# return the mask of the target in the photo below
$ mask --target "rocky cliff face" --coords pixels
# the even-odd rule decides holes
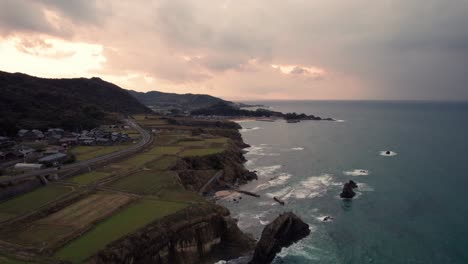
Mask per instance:
[[[309,226],[293,213],[290,212],[282,214],[271,223],[264,228],[261,238],[257,245],[252,259],[248,264],[263,264],[272,262],[278,252],[284,247],[286,247],[310,234]]]
[[[196,157],[186,157],[179,161],[175,168],[173,169],[178,171],[181,179],[185,187],[190,190],[197,191],[207,182],[207,177],[203,176],[203,172],[210,171],[223,171],[222,176],[211,184],[209,191],[215,191],[221,189],[226,189],[226,185],[246,184],[249,181],[257,178],[256,174],[245,169],[244,164],[245,160],[243,156],[242,151],[236,144],[230,144],[224,152],[218,154]]]
[[[253,240],[241,232],[229,215],[229,211],[222,207],[210,204],[193,206],[165,218],[148,226],[142,230],[113,243],[93,258],[90,263],[103,264],[115,263],[124,264],[152,263],[189,264],[215,262],[218,258],[235,258],[252,249],[254,244]]]

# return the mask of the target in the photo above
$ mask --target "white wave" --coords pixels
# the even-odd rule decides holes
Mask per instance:
[[[291,148],[291,150],[297,151],[304,150],[304,148],[302,147],[293,147],[295,148]]]
[[[265,212],[257,213],[258,214],[250,213],[241,213],[236,217],[238,220],[238,224],[239,228],[244,229],[251,227],[256,226],[260,223],[261,225],[265,225],[269,223],[265,218],[265,215],[269,212],[267,211],[263,211]]]
[[[339,123],[344,122],[345,122],[345,120],[335,120],[335,122],[341,122]]]
[[[240,133],[245,132],[258,130],[263,128],[259,127],[253,127],[251,128],[243,128],[238,131],[242,132]]]
[[[358,187],[358,190],[361,191],[366,192],[370,191],[374,191],[374,188],[365,183],[357,183]]]
[[[289,186],[282,189],[278,191],[274,192],[267,193],[266,195],[270,197],[279,197],[284,200],[291,198],[298,199],[312,198],[316,197],[323,196],[329,188],[329,187],[334,186],[341,185],[341,183],[333,182],[331,174],[324,174],[319,176],[313,176],[299,183],[293,187]]]
[[[321,215],[314,218],[320,222],[332,222],[334,219],[334,217],[333,217],[329,215]],[[331,219],[329,218],[331,217]],[[327,219],[328,218],[330,219]]]
[[[273,176],[273,173],[280,169],[283,166],[279,165],[271,165],[273,166],[268,166],[258,167],[254,169],[259,177],[264,177]]]
[[[319,255],[320,254],[310,254],[310,252],[313,252],[322,251],[322,250],[311,245],[305,241],[307,239],[303,239],[295,243],[288,247],[283,248],[277,255],[280,258],[284,258],[287,256],[298,256],[304,259],[306,259],[315,263],[315,262],[320,260]],[[313,232],[317,230],[317,227],[313,226],[310,226],[309,229]]]
[[[387,155],[387,151],[381,151],[379,152],[381,156],[388,156],[386,157],[396,156],[398,153],[391,151],[390,150],[388,154]]]
[[[282,185],[286,183],[289,178],[291,178],[292,175],[287,173],[282,173],[277,176],[273,178],[267,182],[259,185],[255,188],[256,191],[263,190],[264,190],[271,187],[276,186]]]
[[[246,156],[278,156],[281,154],[277,153],[272,153],[267,150],[271,148],[270,147],[262,146],[252,146],[246,149],[247,151]]]
[[[369,175],[369,171],[368,170],[360,169],[354,169],[356,170],[348,171],[346,171],[342,172],[346,175],[353,176],[365,176]]]

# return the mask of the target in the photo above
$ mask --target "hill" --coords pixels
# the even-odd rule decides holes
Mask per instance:
[[[144,113],[152,111],[129,95],[127,91],[111,83],[104,81],[99,78],[48,79],[35,77],[20,73],[9,73],[0,71],[0,134],[12,134],[21,128],[33,128],[44,129],[48,127],[60,127],[68,129],[93,127],[107,120],[116,120],[116,114],[127,114]]]
[[[208,107],[218,103],[223,103],[231,105],[236,105],[235,103],[216,97],[204,94],[181,94],[158,92],[160,91],[140,92],[131,90],[128,92],[142,103],[152,108],[175,109],[191,111],[191,110]]]

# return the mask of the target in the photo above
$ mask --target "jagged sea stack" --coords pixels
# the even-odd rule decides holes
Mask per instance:
[[[352,190],[358,187],[356,183],[354,181],[350,180],[350,181],[344,184],[342,192],[341,191],[340,196],[341,198],[350,199],[352,198],[357,194]]]
[[[257,244],[253,257],[249,264],[264,264],[272,262],[278,252],[280,252],[283,247],[286,247],[310,234],[310,230],[308,224],[304,223],[301,219],[291,212],[284,213],[279,216],[271,223],[266,226],[262,232],[261,240]]]

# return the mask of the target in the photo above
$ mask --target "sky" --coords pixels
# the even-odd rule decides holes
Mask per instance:
[[[327,99],[346,100],[350,99],[405,100],[468,100],[468,0],[319,0],[140,0],[124,1],[102,0],[0,0],[0,71],[19,72],[42,77],[58,78],[99,76],[124,88],[140,91],[154,90],[179,93],[205,93],[233,100],[285,99]]]

